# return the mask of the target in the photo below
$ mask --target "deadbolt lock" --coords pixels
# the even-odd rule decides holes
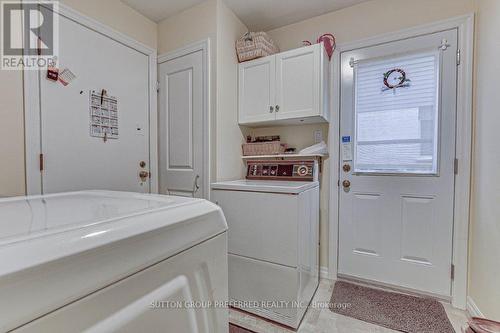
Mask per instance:
[[[139,165],[141,168],[145,168],[146,166],[146,162],[145,161],[141,161],[139,164]]]
[[[343,171],[345,172],[349,172],[351,170],[351,166],[348,164],[344,164],[343,167]]]
[[[145,182],[150,175],[149,172],[145,171],[140,171],[139,174],[139,176],[142,182]]]

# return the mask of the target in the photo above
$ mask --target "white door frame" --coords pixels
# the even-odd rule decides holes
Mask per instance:
[[[149,148],[150,170],[151,174],[150,183],[150,193],[158,193],[158,153],[157,130],[157,98],[156,94],[157,70],[157,50],[149,47],[65,5],[59,4],[58,14],[76,22],[109,38],[125,45],[147,56],[149,69]],[[24,70],[25,135],[25,143],[26,191],[27,195],[41,194],[42,188],[42,175],[39,168],[39,156],[42,147],[41,136],[41,125],[40,90],[39,71],[29,70]]]
[[[340,54],[345,52],[398,40],[406,39],[452,29],[458,29],[458,46],[460,54],[459,58],[460,64],[457,68],[457,113],[456,136],[456,157],[458,161],[458,173],[455,177],[455,187],[454,194],[455,200],[453,238],[453,253],[454,277],[452,284],[451,303],[455,308],[466,309],[467,288],[468,254],[469,218],[471,170],[473,94],[473,68],[474,14],[454,18],[354,42],[339,44],[332,60],[332,105],[332,110],[329,139],[330,155],[335,157],[340,158],[339,125],[340,113],[341,82],[340,77],[341,69]],[[338,267],[339,207],[339,189],[338,182],[340,178],[338,163],[330,163],[330,184],[329,217],[330,224],[329,233],[329,259],[328,274],[331,279],[337,279]]]
[[[202,51],[203,75],[203,136],[204,140],[203,155],[203,162],[204,168],[203,172],[204,182],[204,187],[203,198],[209,200],[210,194],[210,156],[211,138],[210,127],[211,121],[210,112],[211,114],[210,101],[210,38],[206,39],[189,44],[181,48],[165,53],[158,56],[158,66],[160,64],[195,52]]]

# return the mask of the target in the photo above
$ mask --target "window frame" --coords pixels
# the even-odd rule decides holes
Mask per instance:
[[[440,177],[441,151],[440,152],[441,143],[442,93],[441,89],[443,65],[442,52],[438,49],[432,49],[426,48],[412,52],[407,52],[395,53],[389,56],[368,58],[358,60],[353,63],[353,82],[352,86],[353,92],[353,103],[352,122],[353,126],[352,133],[352,143],[353,147],[352,156],[352,175],[379,176],[399,176],[422,177]],[[431,55],[436,57],[436,74],[437,75],[436,98],[435,133],[437,133],[435,138],[434,147],[435,169],[430,172],[406,171],[382,170],[357,170],[356,165],[356,161],[358,148],[357,139],[358,133],[357,101],[358,103],[357,82],[358,73],[357,68],[360,63],[379,61],[388,61],[392,59],[412,58],[419,55]]]

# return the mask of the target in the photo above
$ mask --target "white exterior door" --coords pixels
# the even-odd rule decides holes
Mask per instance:
[[[149,123],[149,56],[82,25],[61,15],[59,34],[60,51],[58,62],[60,68],[69,68],[77,77],[67,86],[46,79],[46,71],[40,71],[40,109],[41,151],[44,156],[42,176],[42,193],[48,193],[92,189],[98,189],[146,192],[150,192],[150,178],[146,177],[143,182],[139,176],[140,171],[148,173],[150,168]],[[91,90],[101,93],[104,88],[108,95],[117,97],[119,138],[105,140],[90,135],[90,116],[89,95]]]
[[[339,271],[340,275],[396,286],[445,297],[451,296],[452,229],[453,224],[457,63],[457,30],[432,34],[342,53],[340,190]]]
[[[275,56],[271,56],[241,64],[239,68],[239,123],[250,123],[275,120],[275,115],[274,111],[275,103]]]
[[[311,47],[306,47],[282,53],[276,55],[276,81],[277,85],[276,94],[276,119],[286,119],[318,115],[320,108],[320,92],[321,46],[319,43]]]
[[[206,193],[204,174],[204,145],[204,119],[203,114],[204,110],[203,87],[203,51],[199,50],[183,56],[170,60],[159,65],[160,92],[159,96],[160,102],[159,129],[160,137],[159,146],[160,168],[160,192],[166,194],[200,197],[205,197]]]

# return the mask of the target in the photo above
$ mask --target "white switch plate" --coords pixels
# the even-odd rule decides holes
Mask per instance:
[[[319,143],[323,141],[323,134],[322,130],[318,130],[314,131],[314,139],[315,143]]]

